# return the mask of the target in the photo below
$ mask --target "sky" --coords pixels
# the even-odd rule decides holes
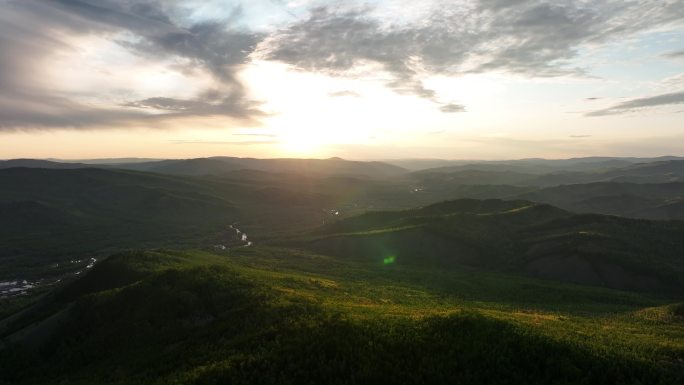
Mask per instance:
[[[93,159],[122,157],[185,158],[215,156],[284,157],[341,157],[352,159],[440,158],[445,159],[491,159],[684,155],[684,0],[462,0],[458,1],[192,0],[0,0],[0,159],[23,158]]]

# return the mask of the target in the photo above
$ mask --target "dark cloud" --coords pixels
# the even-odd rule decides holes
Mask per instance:
[[[332,97],[360,97],[360,94],[354,91],[350,90],[341,90],[343,91],[338,91],[329,93],[328,95]]]
[[[465,112],[466,110],[464,106],[451,103],[453,104],[447,104],[440,107],[440,111],[446,113],[450,113]]]
[[[28,0],[28,2],[47,4],[56,12],[62,11],[71,15],[70,25],[64,27],[76,33],[98,33],[120,31],[130,32],[137,38],[135,43],[121,43],[127,47],[156,59],[166,56],[176,56],[186,58],[209,70],[217,77],[224,80],[233,81],[233,66],[245,63],[247,57],[253,50],[262,37],[256,34],[234,28],[235,20],[239,18],[240,9],[236,8],[227,19],[219,21],[206,21],[185,25],[182,13],[187,11],[182,8],[182,1],[142,0],[71,0],[37,1]]]
[[[79,103],[41,83],[41,75],[50,55],[54,52],[63,52],[70,53],[74,48],[62,37],[75,29],[81,30],[87,33],[96,28],[95,23],[80,19],[68,13],[49,6],[42,2],[28,0],[3,2],[0,17],[0,130],[23,128],[80,127],[100,125],[104,121],[115,121],[133,119],[141,114],[120,109],[102,109]]]
[[[312,11],[310,18],[279,33],[268,42],[266,49],[263,53],[267,59],[285,62],[307,71],[316,71],[337,74],[345,73],[364,61],[376,62],[382,64],[385,70],[390,71],[394,77],[387,84],[400,93],[415,94],[428,99],[435,99],[435,92],[425,88],[417,76],[418,72],[410,58],[416,55],[430,57],[448,55],[447,45],[435,40],[440,38],[432,33],[429,26],[422,30],[392,30],[384,31],[379,21],[368,17],[364,11],[354,11],[340,14],[332,12],[325,8],[317,8]],[[458,44],[451,44],[451,52],[456,55],[458,50],[466,50],[463,42]],[[442,39],[449,39],[446,35]]]
[[[150,115],[121,109],[106,109],[93,107],[75,102],[63,97],[46,95],[38,93],[24,92],[16,89],[12,95],[0,96],[0,131],[24,128],[56,128],[65,127],[80,128],[101,126],[105,122],[117,122],[121,124],[125,122],[140,119],[148,119]],[[3,93],[7,90],[3,89]]]
[[[587,2],[583,1],[481,0],[471,3],[437,3],[435,10],[428,18],[412,24],[386,24],[372,17],[368,9],[341,12],[325,8],[314,9],[308,19],[293,24],[266,41],[262,54],[268,59],[285,62],[304,70],[343,75],[363,63],[370,62],[379,64],[395,78],[387,84],[398,92],[411,93],[437,102],[435,92],[424,87],[421,80],[425,75],[443,74],[450,75],[496,71],[510,72],[535,77],[548,77],[566,75],[585,75],[585,69],[574,67],[571,61],[582,46],[618,38],[637,32],[684,20],[684,3],[677,0],[650,1],[646,0],[625,1],[607,0]]]
[[[257,108],[256,104],[234,95],[230,95],[225,97],[194,99],[180,99],[164,97],[155,97],[137,101],[128,102],[123,106],[157,111],[160,115],[166,118],[172,117],[195,116],[218,116],[222,115],[247,119],[251,117],[266,115]]]
[[[586,116],[601,116],[621,114],[626,113],[645,108],[680,104],[684,104],[684,91],[677,92],[642,98],[635,99],[623,102],[609,108],[587,113]]]
[[[243,86],[234,76],[256,46],[261,36],[233,28],[230,20],[195,23],[187,23],[180,1],[48,0],[11,0],[3,3],[0,15],[0,113],[0,129],[63,127],[89,127],[134,124],[137,119],[150,126],[169,117],[184,116],[219,115],[252,121],[262,115],[256,103],[248,99]],[[61,51],[75,51],[69,40],[75,36],[99,36],[113,38],[123,33],[127,34],[128,40],[119,44],[139,55],[154,60],[169,58],[181,58],[194,67],[203,70],[215,79],[215,88],[209,91],[219,95],[208,101],[206,95],[198,95],[196,100],[183,100],[167,95],[107,107],[88,105],[77,102],[73,95],[63,94],[35,78],[49,62],[50,54]],[[150,115],[150,109],[157,109],[156,113]],[[103,93],[108,90],[97,90],[93,93]],[[113,88],[123,86],[114,84]]]
[[[680,51],[677,51],[664,54],[661,56],[671,59],[684,59],[684,50]]]

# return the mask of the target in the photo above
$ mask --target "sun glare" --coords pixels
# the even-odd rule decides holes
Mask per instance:
[[[295,132],[290,132],[281,136],[281,145],[284,151],[291,154],[312,155],[318,153],[324,143],[324,139],[307,131],[293,131]]]

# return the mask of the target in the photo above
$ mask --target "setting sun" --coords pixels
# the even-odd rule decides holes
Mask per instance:
[[[284,135],[280,136],[280,143],[283,150],[287,153],[294,155],[304,155],[309,156],[316,155],[321,150],[321,146],[325,144],[323,138],[309,131],[301,130],[303,131],[291,131]]]

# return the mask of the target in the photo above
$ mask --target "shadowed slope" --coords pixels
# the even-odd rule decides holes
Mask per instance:
[[[456,264],[465,264],[505,271],[514,271],[543,278],[623,289],[682,293],[684,288],[682,277],[684,273],[684,222],[655,222],[597,215],[575,215],[550,206],[521,201],[490,201],[460,200],[437,204],[418,209],[393,212],[374,212],[347,219],[324,227],[292,244],[326,253],[360,259],[393,257],[396,263],[416,265],[433,264],[446,267]]]

